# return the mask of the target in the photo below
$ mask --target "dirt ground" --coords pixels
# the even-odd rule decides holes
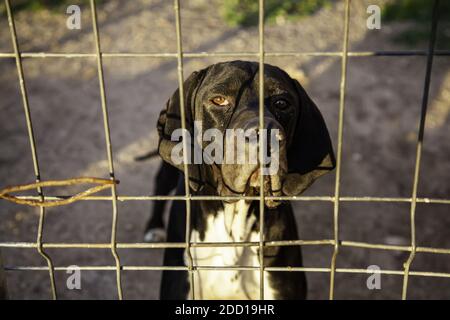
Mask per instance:
[[[411,197],[418,126],[424,81],[426,57],[349,57],[341,183],[341,196]],[[61,179],[79,176],[108,177],[104,136],[96,64],[93,58],[43,58],[23,60],[42,179]],[[159,160],[155,158],[146,162],[134,162],[134,157],[156,148],[156,122],[158,113],[177,86],[177,65],[175,59],[129,58],[105,58],[104,63],[114,162],[120,195],[151,195]],[[102,50],[106,52],[177,52],[172,2],[162,0],[108,1],[98,7]],[[418,195],[431,198],[450,198],[450,58],[437,56],[434,61]],[[0,59],[0,186],[28,183],[34,180],[32,161],[14,59]],[[258,28],[230,28],[219,15],[218,1],[192,0],[182,2],[183,47],[186,52],[227,52],[258,51]],[[410,203],[362,202],[345,202],[340,205],[340,239],[379,244],[410,245]],[[343,17],[343,2],[338,0],[335,5],[299,21],[281,21],[265,27],[265,51],[332,51],[342,49]],[[21,50],[27,52],[95,52],[89,7],[82,6],[82,30],[67,30],[64,12],[21,12],[15,15]],[[82,201],[71,205],[49,209],[45,219],[44,242],[105,243],[111,240],[111,203],[107,201]],[[336,147],[339,99],[340,61],[337,57],[268,58],[267,62],[281,67],[303,83],[323,114]],[[386,1],[352,1],[350,32],[350,50],[425,50],[427,42],[411,48],[392,40],[405,25],[382,23],[381,30],[366,29],[366,6]],[[448,205],[419,203],[416,209],[417,245],[429,247],[450,248],[450,211]],[[367,290],[365,274],[337,273],[335,295],[336,299],[400,299],[402,290],[402,275],[382,275],[382,290]],[[35,209],[0,201],[0,242],[36,242],[38,213]],[[116,299],[117,295],[114,271],[82,271],[82,290],[68,290],[65,284],[68,274],[56,270],[57,290],[61,299]],[[333,204],[329,202],[299,202],[294,203],[301,239],[333,239]],[[342,247],[337,262],[339,268],[365,268],[374,264],[389,270],[402,270],[409,253],[404,252]],[[149,217],[150,201],[119,202],[118,243],[142,242],[145,223]],[[47,271],[7,271],[7,278],[11,299],[47,299],[51,296]],[[110,251],[105,249],[48,249],[55,266],[98,266],[114,264]],[[125,299],[158,299],[160,271],[123,271],[123,287]],[[408,298],[427,299],[450,299],[450,278],[410,276]],[[5,266],[44,266],[45,262],[34,249],[2,248]],[[148,249],[121,250],[119,254],[123,265],[162,265],[162,250]],[[418,253],[411,268],[416,271],[450,272],[449,255]],[[329,246],[310,246],[304,248],[305,267],[329,267],[332,251]],[[328,299],[329,273],[307,272],[310,299]],[[334,195],[334,173],[317,181],[304,195]],[[13,52],[6,16],[0,16],[0,52]],[[185,59],[185,77],[195,70],[225,59],[205,58]],[[440,49],[450,49],[440,42]]]

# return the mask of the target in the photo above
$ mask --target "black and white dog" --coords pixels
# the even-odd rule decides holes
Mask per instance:
[[[279,68],[266,64],[264,68],[264,128],[268,131],[276,131],[277,148],[268,145],[272,140],[266,136],[263,142],[270,157],[266,167],[276,162],[277,170],[268,174],[261,173],[259,160],[252,162],[223,162],[192,161],[188,164],[190,192],[194,195],[219,196],[260,195],[260,175],[264,174],[263,185],[265,196],[288,196],[299,195],[319,177],[335,167],[335,159],[328,131],[319,110],[299,83]],[[187,134],[194,134],[196,123],[201,123],[203,130],[214,128],[223,143],[222,156],[232,153],[248,153],[252,150],[257,150],[263,135],[259,129],[259,66],[257,62],[233,61],[213,65],[192,74],[184,83],[184,98]],[[258,242],[260,238],[259,217],[259,201],[238,200],[234,201],[192,201],[190,241],[199,243],[224,242]],[[190,287],[187,271],[164,271],[160,295],[162,299],[188,299],[193,292],[196,299],[259,299],[260,270],[208,270],[200,269],[194,273],[194,293]],[[158,121],[160,139],[158,151],[164,161],[157,178],[156,194],[167,194],[176,187],[176,195],[184,195],[183,163],[174,159],[174,150],[180,143],[179,139],[174,141],[174,133],[181,128],[180,98],[178,89],[169,100]],[[235,246],[231,247],[191,247],[190,251],[194,266],[259,266],[259,248],[255,246]],[[292,207],[289,202],[266,199],[264,213],[264,241],[292,240],[299,239]],[[264,291],[266,299],[306,299],[306,279],[303,272],[264,272]],[[300,246],[269,246],[264,248],[264,267],[299,267],[303,265]],[[185,242],[185,201],[174,201],[171,207],[167,232],[167,242]],[[185,249],[165,249],[164,266],[181,266],[186,264]],[[255,130],[257,139],[247,139],[229,148],[234,139],[229,139],[226,132],[230,130]],[[160,239],[153,231],[163,227],[162,214],[164,202],[154,206],[154,213],[149,225],[153,240]],[[194,139],[186,141],[190,161],[195,152],[194,142],[198,142],[202,152],[207,148],[207,142]],[[216,150],[214,156],[221,152]]]

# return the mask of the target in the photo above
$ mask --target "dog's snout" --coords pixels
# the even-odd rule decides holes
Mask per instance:
[[[246,131],[250,130],[256,132],[259,138],[264,133],[269,134],[275,131],[277,140],[281,141],[285,139],[285,134],[283,129],[281,125],[274,119],[270,117],[264,117],[263,122],[264,124],[261,132],[260,124],[258,115],[251,119],[244,124],[242,128]]]
[[[261,175],[263,175],[264,184],[263,189],[266,194],[278,195],[282,181],[287,170],[286,147],[286,135],[284,129],[276,119],[269,114],[264,114],[262,129],[260,125],[260,119],[258,113],[251,110],[245,112],[241,112],[237,118],[231,123],[229,128],[234,132],[240,132],[241,139],[238,138],[239,134],[235,135],[230,135],[226,142],[228,148],[230,145],[233,150],[229,153],[236,155],[237,162],[233,163],[224,163],[221,167],[223,179],[226,186],[235,193],[254,192],[258,193],[260,189]]]
[[[235,142],[236,153],[249,160],[244,162],[253,165],[259,164],[261,161],[259,151],[260,149],[266,159],[262,162],[266,165],[270,165],[272,157],[279,159],[283,152],[285,152],[286,138],[285,132],[281,125],[274,118],[266,117],[264,119],[264,125],[261,129],[258,117],[256,116],[238,127],[237,129],[240,130],[243,137],[240,141],[235,138],[231,139]]]
[[[269,155],[273,152],[276,153],[278,152],[279,148],[273,148],[286,143],[286,135],[282,127],[275,119],[267,117],[264,118],[264,125],[261,130],[260,123],[258,117],[255,117],[248,121],[241,127],[245,133],[245,140],[246,148],[258,150],[261,146],[261,142],[264,150],[266,150]]]

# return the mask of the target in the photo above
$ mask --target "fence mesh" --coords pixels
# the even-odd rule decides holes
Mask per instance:
[[[11,248],[36,249],[48,266],[4,266],[5,271],[47,271],[53,299],[57,298],[54,271],[69,270],[69,267],[55,266],[45,249],[67,249],[71,248],[94,249],[110,249],[116,265],[102,266],[80,266],[80,270],[92,270],[115,271],[116,277],[118,298],[123,299],[121,276],[121,271],[158,270],[188,270],[191,287],[197,270],[258,270],[260,274],[260,298],[264,300],[264,272],[311,272],[330,273],[329,298],[334,299],[335,273],[367,274],[375,272],[388,275],[403,276],[402,299],[407,298],[409,276],[450,278],[450,273],[411,271],[411,265],[417,253],[426,253],[450,255],[450,249],[418,246],[416,240],[416,230],[415,217],[417,203],[438,204],[450,205],[450,199],[421,198],[417,196],[424,133],[432,66],[434,56],[450,56],[450,50],[435,50],[435,46],[439,7],[439,0],[429,4],[433,6],[428,51],[381,51],[349,52],[349,33],[350,0],[345,0],[344,28],[341,52],[264,52],[264,0],[259,0],[259,52],[183,52],[179,0],[174,0],[174,6],[177,47],[177,53],[116,53],[102,52],[97,17],[96,0],[90,0],[90,5],[95,49],[93,53],[22,52],[19,47],[12,9],[9,0],[5,0],[6,9],[14,52],[0,53],[0,58],[11,58],[15,59],[36,180],[37,196],[16,196],[18,200],[40,202],[65,200],[62,196],[44,195],[42,187],[45,182],[41,181],[38,157],[22,63],[23,58],[63,57],[68,58],[96,58],[106,148],[110,180],[111,195],[101,196],[86,194],[80,196],[75,200],[90,201],[112,201],[112,216],[111,237],[109,243],[46,243],[42,241],[44,220],[46,215],[45,206],[40,204],[37,237],[35,242],[0,242],[0,248]],[[265,57],[336,56],[341,58],[341,68],[335,189],[333,196],[264,196],[262,180],[260,196],[221,197],[217,196],[196,196],[189,193],[187,158],[184,162],[184,183],[186,192],[185,196],[130,196],[117,194],[115,179],[113,154],[111,144],[109,119],[103,71],[103,59],[124,57],[141,58],[177,58],[182,128],[186,128],[183,87],[183,59],[189,57],[238,57],[258,57],[260,71],[259,106],[259,125],[263,129],[264,65]],[[420,119],[417,137],[414,175],[411,196],[406,198],[390,197],[345,197],[340,195],[340,189],[346,86],[348,57],[367,57],[368,56],[426,56],[427,60]],[[260,239],[256,242],[199,243],[189,241],[190,223],[186,224],[186,241],[178,243],[119,243],[116,239],[118,208],[118,201],[180,200],[186,202],[186,221],[190,221],[191,209],[191,201],[206,200],[227,200],[235,198],[260,201],[260,229],[264,226],[264,199],[300,201],[320,201],[333,203],[333,239],[309,240],[265,241],[263,232],[260,232]],[[377,202],[410,203],[410,217],[411,237],[409,246],[379,244],[339,240],[339,210],[341,202]],[[268,267],[263,264],[263,247],[268,246],[330,246],[334,249],[329,268],[301,267]],[[348,247],[405,252],[409,252],[409,258],[405,261],[403,270],[372,270],[352,268],[336,268],[340,247]],[[259,247],[259,266],[198,266],[194,265],[189,248],[194,247]],[[148,248],[184,248],[188,252],[187,266],[140,266],[122,265],[116,249],[146,249]],[[193,289],[191,298],[196,299]]]

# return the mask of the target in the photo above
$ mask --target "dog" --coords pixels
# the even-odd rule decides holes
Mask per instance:
[[[150,243],[159,242],[164,242],[166,239],[166,232],[163,217],[167,202],[166,200],[152,201],[151,217],[146,225],[144,237],[144,242]],[[181,172],[175,167],[164,161],[162,161],[155,179],[155,186],[154,195],[168,195],[176,188]],[[137,161],[147,160],[153,154],[149,154],[139,158]]]
[[[246,61],[232,61],[215,64],[190,75],[184,83],[184,98],[186,129],[183,136],[188,147],[181,160],[173,158],[180,146],[179,131],[181,127],[180,98],[179,90],[175,91],[160,114],[157,126],[160,139],[158,152],[164,162],[158,174],[156,193],[168,194],[171,190],[176,189],[175,195],[185,195],[183,170],[184,160],[188,160],[188,183],[191,195],[210,196],[225,196],[227,200],[191,200],[190,242],[197,243],[259,242],[260,236],[259,214],[260,206],[259,200],[234,200],[233,196],[259,196],[262,182],[265,196],[293,196],[301,194],[318,178],[335,168],[335,158],[328,130],[320,111],[299,83],[280,68],[268,64],[264,64],[264,133],[259,126],[259,63]],[[260,299],[260,272],[257,268],[249,270],[217,270],[200,268],[195,271],[191,288],[187,271],[163,270],[160,293],[160,299],[188,299],[193,296],[197,299]],[[189,249],[193,265],[199,267],[259,266],[259,246],[210,247],[193,246]],[[264,204],[264,241],[294,240],[299,239],[292,207],[289,201],[280,201],[268,198]],[[306,299],[307,286],[305,274],[301,272],[273,272],[264,271],[264,299]],[[262,165],[258,157],[256,162],[208,162],[208,157],[202,154],[208,147],[207,141],[186,138],[194,133],[199,122],[203,130],[214,129],[217,140],[223,139],[223,150],[218,149],[209,157],[225,156],[231,153],[248,153],[261,147],[270,155],[270,159]],[[300,246],[265,246],[263,250],[263,263],[265,267],[302,267],[302,255]],[[167,232],[167,242],[185,242],[186,222],[186,201],[173,201],[170,211]],[[187,253],[184,248],[172,248],[164,250],[164,266],[187,266]],[[162,218],[164,202],[154,205],[154,215],[149,224],[149,230],[164,229]],[[232,146],[234,139],[226,135],[229,130],[254,130],[257,139],[247,138]],[[267,174],[260,169],[269,167],[276,162],[276,170]],[[192,160],[196,155],[195,147],[205,158],[201,161]],[[277,148],[269,144],[275,140]],[[173,139],[176,132],[179,139]]]

